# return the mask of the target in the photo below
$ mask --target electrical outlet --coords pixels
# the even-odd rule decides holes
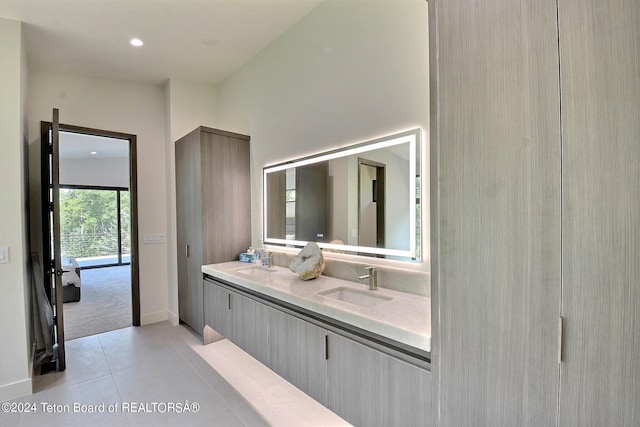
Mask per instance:
[[[147,233],[149,234],[144,234],[143,240],[144,244],[149,244],[164,243],[165,241],[165,235],[161,233]]]

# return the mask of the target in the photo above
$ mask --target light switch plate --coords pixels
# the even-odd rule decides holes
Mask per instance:
[[[150,244],[163,243],[165,242],[165,235],[161,233],[146,233],[148,234],[144,234],[143,240],[145,245],[146,244]]]
[[[1,246],[3,247],[0,247],[0,264],[3,263],[9,263],[9,247],[5,246]]]

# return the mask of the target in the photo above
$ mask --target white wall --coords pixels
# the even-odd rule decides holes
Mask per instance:
[[[169,245],[168,249],[169,262],[167,262],[169,286],[168,298],[169,320],[175,325],[179,323],[178,310],[177,269],[177,250],[175,242],[177,241],[176,220],[175,175],[175,141],[199,126],[215,127],[215,87],[211,85],[186,82],[174,79],[170,79],[165,85],[165,101],[166,133],[167,137],[166,145],[167,195],[167,210],[168,226],[167,233]]]
[[[168,102],[171,133],[171,142],[174,142],[194,129],[199,126],[205,126],[214,127],[216,123],[215,120],[215,101],[216,91],[215,86],[206,84],[186,82],[174,79],[170,79],[167,83],[165,89],[168,93]]]
[[[0,294],[0,341],[4,350],[0,370],[0,401],[5,401],[31,393],[31,382],[29,369],[30,347],[30,289],[28,229],[26,218],[27,203],[26,190],[25,139],[24,114],[26,79],[26,60],[20,22],[0,18],[0,100],[0,145],[1,149],[0,166],[0,246],[8,246],[10,250],[10,263],[0,264]]]
[[[33,144],[38,144],[40,120],[51,121],[52,108],[59,107],[61,123],[137,135],[138,201],[139,212],[141,321],[144,324],[167,319],[168,295],[167,269],[157,267],[167,263],[167,244],[142,244],[142,236],[146,233],[167,233],[167,209],[164,88],[160,86],[130,82],[36,72],[30,74],[29,103],[29,126]]]
[[[266,165],[418,127],[428,131],[429,119],[428,18],[427,3],[423,0],[405,0],[338,1],[326,0],[277,40],[217,87],[218,127],[250,135],[252,152],[252,233],[254,246],[262,242],[261,190],[261,169]],[[427,259],[419,268],[429,271],[429,264]],[[422,161],[428,164],[426,145]],[[430,224],[426,212],[422,224]],[[426,232],[421,242],[430,242]],[[428,246],[422,253],[429,254]]]

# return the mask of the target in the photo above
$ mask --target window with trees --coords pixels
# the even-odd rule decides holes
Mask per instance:
[[[129,192],[127,188],[69,186],[61,186],[60,195],[61,249],[63,256],[73,256],[82,267],[91,267],[126,264],[130,263],[130,207]]]

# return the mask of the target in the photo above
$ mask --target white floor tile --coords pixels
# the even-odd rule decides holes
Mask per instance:
[[[60,372],[52,372],[44,375],[36,376],[33,378],[35,392],[43,391],[52,387],[67,386],[102,377],[111,374],[99,340],[97,336],[91,336],[70,341],[65,344],[67,370]]]
[[[56,387],[40,392],[24,398],[25,401],[35,403],[38,410],[37,413],[23,414],[19,426],[41,426],[45,425],[54,426],[103,425],[129,425],[126,415],[117,411],[117,406],[121,402],[113,380],[109,375],[100,378],[66,386]],[[113,408],[113,412],[109,412],[109,408]]]
[[[67,342],[67,371],[34,377],[36,393],[15,401],[35,403],[38,412],[26,414],[0,414],[0,426],[77,426],[81,425],[102,426],[219,426],[223,427],[308,426],[342,426],[348,424],[226,340],[203,347],[201,339],[185,326],[172,326],[167,321],[158,324],[118,330]],[[185,400],[198,405],[197,412],[170,410],[169,405],[185,404]],[[101,410],[103,403],[105,413],[77,412],[81,409]],[[53,414],[48,404],[63,410]],[[149,412],[140,411],[142,406],[153,409]],[[92,405],[83,408],[76,405]]]

